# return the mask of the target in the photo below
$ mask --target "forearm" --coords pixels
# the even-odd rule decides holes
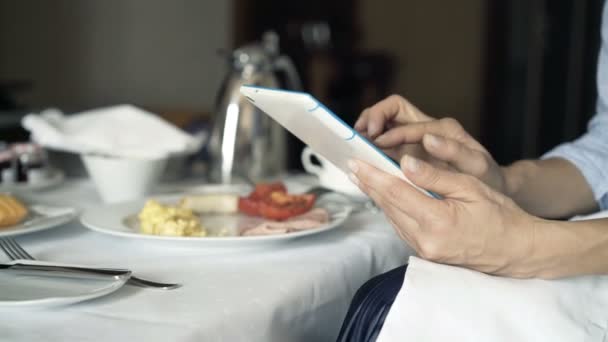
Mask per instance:
[[[599,274],[608,274],[608,219],[600,219],[585,221],[564,221],[538,220],[537,224],[533,227],[535,236],[530,253],[512,268],[512,275],[518,277],[534,277],[546,279],[551,279],[582,275]]]
[[[591,188],[579,170],[571,163],[563,159],[554,158],[545,160],[523,160],[503,168],[506,185],[505,193],[513,199],[520,206],[531,214],[548,218],[561,218],[590,212],[598,209]]]

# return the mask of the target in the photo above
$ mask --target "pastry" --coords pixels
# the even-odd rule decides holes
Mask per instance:
[[[0,194],[0,228],[11,226],[20,223],[27,215],[28,211],[24,204],[11,195],[5,194]]]

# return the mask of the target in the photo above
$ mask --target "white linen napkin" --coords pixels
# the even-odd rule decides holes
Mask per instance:
[[[37,114],[27,114],[22,121],[23,127],[30,132],[33,140],[46,147],[70,152],[86,154],[92,153],[118,157],[145,158],[161,158],[173,154],[188,153],[196,151],[202,144],[203,137],[190,135],[164,120],[156,115],[131,105],[118,105],[110,107],[91,110],[67,116],[57,110],[50,109]]]
[[[590,276],[548,281],[537,279],[513,279],[492,276],[462,268],[433,263],[411,256],[403,285],[388,315],[377,340],[379,342],[406,341],[549,341],[604,341],[608,323],[608,276]]]
[[[608,217],[608,210],[603,210],[605,211],[600,211],[592,214],[586,215],[581,215],[575,216],[569,220],[574,221],[587,220],[604,218]]]
[[[377,340],[379,342],[406,341],[553,341],[605,341],[608,336],[608,276],[589,276],[547,281],[538,279],[515,279],[492,276],[463,268],[437,264],[411,256],[403,285],[392,306]],[[608,217],[608,210],[585,216],[577,216],[572,220],[581,220]]]

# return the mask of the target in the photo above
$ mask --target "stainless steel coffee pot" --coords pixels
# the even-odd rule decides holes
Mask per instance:
[[[293,63],[287,56],[279,55],[278,36],[272,32],[268,32],[263,35],[262,41],[242,47],[232,52],[229,59],[230,69],[222,85],[217,98],[214,121],[209,144],[209,152],[211,160],[210,177],[213,181],[224,183],[232,183],[239,180],[257,181],[266,178],[275,176],[286,170],[286,143],[287,133],[281,126],[254,106],[239,93],[240,85],[252,85],[264,87],[301,90],[301,82]],[[284,73],[283,79],[278,77],[279,73]],[[281,79],[285,80],[282,84]]]

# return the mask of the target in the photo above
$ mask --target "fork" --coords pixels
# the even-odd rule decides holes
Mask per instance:
[[[358,213],[364,211],[369,211],[373,213],[378,212],[378,208],[376,206],[373,201],[367,201],[359,203],[354,202],[347,196],[343,194],[339,194],[343,197],[348,200],[351,207],[351,214]],[[304,192],[307,194],[314,194],[318,198],[327,193],[335,193],[335,191],[325,187],[321,186],[315,186]]]
[[[305,193],[308,194],[313,194],[318,198],[327,193],[333,192],[333,190],[327,188],[322,186],[314,186],[306,191]]]
[[[37,260],[26,251],[12,238],[8,237],[0,238],[0,249],[12,260],[24,259],[27,260]],[[156,282],[132,276],[127,281],[128,284],[141,287],[168,290],[175,289],[181,287],[181,284],[164,283]],[[97,268],[102,272],[112,270],[105,268]]]

